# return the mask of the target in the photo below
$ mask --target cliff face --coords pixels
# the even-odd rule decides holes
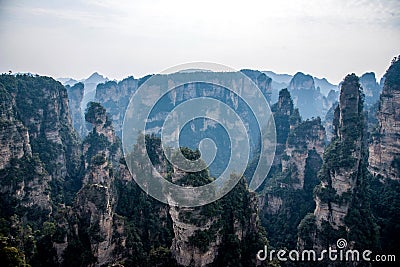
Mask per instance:
[[[371,72],[363,74],[360,78],[360,84],[363,89],[363,91],[365,95],[365,105],[368,106],[375,104],[379,99],[380,91],[381,93],[381,88],[377,82],[376,80],[375,73]]]
[[[73,129],[69,112],[67,92],[65,88],[59,83],[48,77],[35,77],[28,75],[20,75],[16,76],[6,75],[1,75],[1,81],[7,93],[3,91],[6,102],[9,102],[4,104],[3,118],[7,118],[7,127],[4,127],[4,137],[11,138],[18,142],[12,143],[2,142],[7,155],[2,158],[2,165],[9,161],[11,156],[19,159],[23,154],[30,158],[33,154],[35,164],[39,161],[45,165],[36,164],[43,167],[39,172],[45,176],[49,175],[51,180],[58,188],[54,188],[51,195],[53,200],[57,203],[70,200],[70,192],[75,190],[73,186],[80,183],[76,179],[81,164],[80,157],[79,140]],[[64,188],[66,184],[70,185],[69,189]]]
[[[322,110],[323,96],[316,90],[313,77],[309,75],[306,75],[298,71],[294,76],[290,82],[288,88],[293,98],[294,105],[299,108],[300,114],[303,118],[309,118],[322,115]]]
[[[27,75],[22,75],[9,79],[14,79],[14,85],[7,90],[14,96],[16,108],[18,112],[18,117],[28,130],[30,142],[33,154],[37,154],[44,166],[51,179],[57,186],[53,186],[52,198],[56,203],[72,201],[71,196],[79,186],[79,173],[81,165],[81,161],[80,140],[73,128],[69,112],[67,92],[65,88],[59,83],[48,77],[35,77]]]
[[[335,110],[338,105],[338,101],[334,102],[328,111],[325,117],[323,124],[326,130],[327,140],[327,141],[331,141],[334,135],[333,123],[334,115]]]
[[[251,79],[258,87],[262,92],[269,103],[271,102],[272,90],[272,79],[266,75],[266,74],[259,71],[245,69],[247,70],[241,70],[242,74],[243,73]]]
[[[397,211],[400,209],[400,143],[400,109],[400,57],[393,60],[391,65],[384,76],[385,80],[382,93],[380,97],[379,105],[377,113],[377,122],[374,130],[371,135],[371,141],[369,145],[369,170],[373,175],[371,189],[371,204],[373,213],[380,228],[380,244],[382,251],[387,251],[393,253],[400,245],[400,234],[398,230],[398,225],[400,225],[400,218]]]
[[[119,82],[110,81],[97,86],[95,100],[104,106],[111,117],[117,136],[121,138],[122,134],[122,126],[125,113],[127,107],[130,99],[139,86],[152,76],[149,75],[139,79],[135,79],[132,77],[127,78]],[[231,73],[210,73],[206,74],[193,72],[195,73],[178,73],[172,74],[170,78],[166,75],[158,75],[153,81],[153,91],[148,94],[155,94],[161,86],[165,86],[166,83],[170,84],[183,79],[188,75],[193,75],[194,78],[197,75],[208,75],[212,77],[216,84],[228,85],[232,86],[232,77]],[[200,84],[186,88],[181,88],[184,90],[176,90],[176,93],[168,95],[168,101],[162,103],[163,108],[168,108],[195,96],[205,96],[210,93],[210,87]],[[272,91],[271,86],[272,80],[263,73],[253,70],[242,70],[241,72],[250,78],[261,90],[267,100],[270,101]],[[213,88],[213,94],[225,102],[233,101],[234,96],[217,87]],[[159,114],[160,116],[156,119],[163,119],[164,114]],[[237,87],[240,83],[237,80],[237,84],[233,83]]]
[[[14,247],[25,254],[26,261],[36,263],[44,256],[49,264],[57,262],[55,249],[49,240],[55,233],[62,229],[56,227],[54,216],[62,210],[65,204],[70,204],[81,185],[80,173],[81,163],[80,141],[73,128],[69,114],[67,91],[62,85],[51,78],[31,75],[0,75],[0,103],[1,125],[0,131],[1,139],[0,146],[2,151],[0,172],[1,194],[0,192],[1,219],[6,227],[1,229],[1,234],[4,238],[6,246]]]
[[[296,73],[290,82],[289,85],[288,89],[291,90],[303,90],[301,89],[308,90],[315,90],[315,86],[313,77],[310,75],[306,75],[300,72],[299,72],[297,73]]]
[[[258,210],[257,199],[254,193],[249,193],[244,179],[241,179],[235,188],[220,200],[202,207],[194,208],[186,208],[170,207],[169,212],[171,216],[173,224],[174,236],[171,248],[172,254],[178,264],[184,266],[249,266],[256,265],[256,260],[254,256],[254,251],[267,244],[258,216]],[[231,250],[234,246],[235,250]]]
[[[113,189],[114,184],[113,159],[119,151],[110,151],[116,140],[111,124],[108,120],[105,109],[96,103],[91,102],[88,106],[88,110],[86,114],[86,121],[90,122],[93,126],[93,130],[85,140],[83,147],[85,158],[85,173],[83,181],[83,186],[78,193],[75,202],[74,209],[79,222],[76,226],[78,233],[80,228],[89,231],[90,249],[96,259],[96,265],[100,266],[113,262],[119,258],[118,255],[113,255],[116,241],[112,238],[115,231],[114,212],[116,200],[116,195]]]
[[[29,212],[37,211],[43,213],[44,217],[48,216],[52,210],[49,191],[49,183],[51,178],[43,167],[43,164],[37,156],[33,158],[28,130],[19,119],[14,96],[11,94],[13,87],[6,88],[3,83],[10,86],[15,85],[16,81],[15,77],[0,76],[0,83],[0,155],[0,182],[1,186],[0,195],[2,211],[2,216],[17,214],[21,216],[29,217],[24,220],[33,220],[31,219],[43,220],[43,218],[32,218],[29,214]],[[18,212],[22,207],[27,209],[25,212]],[[16,207],[14,203],[18,203]]]
[[[79,82],[79,83],[74,84],[73,86],[69,86],[67,85],[66,87],[68,94],[69,105],[71,113],[71,118],[75,129],[81,137],[83,137],[87,135],[87,131],[85,125],[82,114],[82,110],[81,106],[84,94],[84,84]]]
[[[326,137],[324,129],[319,118],[316,119],[304,121],[297,126],[293,128],[289,135],[285,151],[285,155],[282,160],[282,173],[290,172],[292,177],[296,177],[299,182],[290,184],[295,189],[304,189],[304,184],[306,161],[309,157],[312,150],[322,159],[325,146]]]
[[[338,99],[332,97],[335,91],[331,90],[332,93],[325,97],[320,91],[320,87],[316,88],[315,85],[314,79],[311,75],[306,75],[298,71],[293,77],[289,84],[288,88],[293,98],[294,105],[299,108],[300,114],[303,118],[308,119],[314,117],[319,117],[323,118],[331,106]]]
[[[319,176],[322,182],[315,188],[315,199],[316,207],[313,214],[315,222],[316,231],[308,230],[308,237],[300,236],[300,247],[306,247],[310,236],[313,236],[313,241],[309,242],[308,246],[312,243],[315,248],[320,248],[329,244],[333,244],[340,237],[356,242],[358,246],[373,245],[375,232],[370,230],[374,228],[367,198],[367,191],[368,185],[366,163],[367,157],[365,127],[363,111],[363,98],[358,77],[353,74],[347,76],[342,84],[339,105],[335,110],[333,126],[334,130],[334,137],[325,152],[323,164]],[[356,231],[365,232],[365,236],[361,238],[356,236]],[[365,228],[359,225],[360,220],[364,221]],[[309,223],[303,223],[303,227]]]
[[[273,113],[276,127],[276,143],[276,151],[274,161],[274,165],[279,165],[281,161],[281,158],[284,153],[286,146],[287,139],[289,135],[290,130],[300,123],[301,119],[298,109],[294,109],[294,105],[290,94],[287,89],[282,89],[279,94],[278,102],[272,105],[271,109]]]
[[[318,226],[321,226],[322,221],[328,221],[334,229],[338,229],[340,226],[344,226],[344,217],[347,215],[350,203],[349,200],[343,202],[333,201],[325,196],[330,192],[340,197],[345,193],[350,196],[353,194],[356,184],[356,179],[360,178],[359,168],[360,162],[365,156],[363,149],[362,106],[361,93],[357,76],[347,76],[342,85],[339,107],[335,109],[334,128],[336,138],[328,148],[325,163],[323,167],[323,175],[315,198],[316,204],[316,208],[314,212]],[[333,157],[338,157],[343,161],[335,163],[339,169],[332,166],[335,162]],[[332,149],[330,153],[329,148]]]
[[[147,81],[145,85],[148,91],[142,103],[146,106],[153,106],[147,125],[147,132],[161,135],[161,130],[169,112],[187,100],[203,96],[211,96],[232,108],[245,122],[245,127],[250,138],[250,153],[254,152],[258,147],[259,129],[254,114],[246,103],[233,92],[225,88],[232,88],[244,94],[255,101],[259,101],[259,97],[254,92],[254,84],[250,80],[259,85],[264,97],[268,99],[271,88],[271,80],[263,73],[251,70],[244,70],[240,72],[179,72],[167,75],[156,75],[136,80],[130,77],[119,83],[111,82],[98,85],[97,89],[96,98],[107,110],[110,114],[118,137],[122,134],[121,129],[125,112],[131,96],[140,85]],[[194,149],[198,147],[199,139],[212,137],[218,148],[228,148],[229,140],[224,129],[217,124],[210,120],[203,120],[197,119],[186,126],[181,130],[186,132],[182,135],[181,145]],[[223,149],[218,149],[214,162],[210,167],[211,176],[219,176],[227,163],[225,155],[230,152]],[[167,88],[174,88],[164,95],[160,95],[161,90]],[[191,79],[195,81],[204,80],[210,82],[198,82],[181,84]],[[222,106],[213,112],[217,114],[222,114]],[[148,103],[154,100],[158,100],[157,103]],[[244,76],[248,75],[249,79]]]
[[[204,266],[209,265],[214,262],[222,242],[221,227],[221,217],[208,217],[202,214],[202,208],[186,208],[170,207],[169,210],[173,223],[174,237],[171,248],[173,257],[176,259],[177,263],[183,266]],[[202,244],[197,240],[201,240]]]
[[[278,103],[272,106],[276,125],[278,141],[274,164],[264,188],[261,203],[263,204],[262,217],[263,224],[267,231],[269,239],[273,246],[286,247],[294,248],[296,244],[296,233],[300,218],[313,210],[314,206],[312,199],[312,192],[314,187],[318,182],[317,175],[322,163],[322,158],[326,140],[325,131],[319,118],[311,120],[302,121],[297,109],[294,109],[290,94],[286,89],[280,91]]]
[[[384,177],[396,180],[400,180],[400,97],[400,77],[399,79],[400,63],[398,58],[389,68],[385,76],[385,81],[379,104],[377,115],[378,123],[376,130],[372,135],[372,141],[369,147],[369,170],[375,175],[380,175]]]
[[[126,109],[129,103],[130,98],[138,87],[139,80],[129,77],[117,83],[113,81],[110,81],[103,84],[99,84],[96,89],[95,100],[102,104],[106,109],[110,113],[117,136],[122,137],[122,127],[123,121],[125,114]]]
[[[15,101],[13,97],[7,91],[1,83],[0,86],[0,95],[1,99],[0,106],[1,133],[0,140],[2,140],[0,147],[0,169],[4,169],[10,162],[11,158],[20,159],[25,155],[32,156],[31,147],[30,147],[28,130],[26,128],[16,117],[15,106]]]

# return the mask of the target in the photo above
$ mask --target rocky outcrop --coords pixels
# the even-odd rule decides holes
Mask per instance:
[[[293,101],[295,106],[299,108],[300,114],[303,118],[309,118],[319,116],[321,116],[322,112],[322,104],[323,96],[316,90],[313,77],[309,75],[306,75],[298,71],[294,76],[290,82],[288,89],[292,95]]]
[[[396,57],[392,62],[383,79],[384,83],[383,90],[380,99],[377,114],[377,122],[373,124],[375,127],[371,134],[371,141],[369,145],[369,171],[373,174],[371,188],[371,204],[373,213],[379,227],[380,237],[380,252],[397,254],[396,248],[400,247],[400,234],[397,228],[400,223],[400,218],[396,212],[400,207],[400,145],[399,141],[400,125],[400,75],[400,57]]]
[[[15,246],[26,254],[26,260],[34,265],[45,257],[49,265],[57,264],[57,252],[65,238],[60,234],[55,238],[60,246],[52,246],[52,239],[56,232],[61,233],[65,230],[62,222],[55,219],[66,204],[70,204],[81,184],[80,170],[81,166],[81,156],[80,141],[72,126],[66,89],[58,82],[48,77],[28,75],[0,75],[0,132],[1,140],[0,145],[2,153],[1,157],[0,178],[1,188],[0,192],[1,220],[12,227],[1,229],[1,235],[6,237],[5,241],[7,245]]]
[[[298,72],[293,77],[288,87],[293,99],[294,105],[299,108],[300,114],[304,119],[308,119],[314,117],[319,117],[323,118],[332,104],[337,99],[332,99],[332,94],[337,91],[331,89],[332,93],[325,96],[320,91],[320,87],[316,88],[313,76],[308,75]]]
[[[257,199],[254,193],[248,191],[246,180],[242,177],[237,184],[229,193],[218,200],[207,205],[196,207],[182,207],[169,205],[168,210],[172,220],[173,236],[172,243],[170,248],[172,256],[177,263],[182,266],[233,266],[242,265],[244,266],[255,265],[255,258],[249,256],[255,252],[251,252],[253,246],[262,246],[267,243],[261,228],[257,213],[258,207]],[[170,181],[185,187],[192,186],[201,186],[212,182],[213,178],[210,177],[207,169],[194,173],[189,173],[173,167],[173,171],[170,175]],[[189,159],[198,159],[200,155],[197,151],[193,151],[187,148],[182,150],[183,155]],[[234,251],[231,250],[233,243],[238,249]],[[251,247],[248,242],[252,243]]]
[[[374,226],[367,198],[367,189],[366,140],[362,92],[357,75],[347,75],[342,84],[339,105],[335,111],[333,124],[334,132],[334,137],[325,152],[323,164],[319,176],[321,181],[315,190],[315,208],[313,216],[315,220],[313,231],[308,225],[308,231],[299,228],[300,233],[308,232],[307,236],[300,235],[299,244],[302,249],[307,245],[305,241],[309,236],[313,236],[312,246],[317,249],[336,242],[335,238],[346,236],[360,246],[373,245],[374,241]],[[361,238],[354,236],[353,231],[364,232],[365,236]],[[365,226],[359,226],[359,219],[364,221]],[[308,223],[303,222],[304,228]]]
[[[328,96],[332,91],[337,92],[338,92],[338,88],[337,85],[332,84],[325,78],[321,78],[314,77],[315,86],[319,92],[320,91],[324,96]]]
[[[301,218],[314,209],[312,198],[314,186],[318,183],[317,174],[321,166],[326,139],[325,131],[319,118],[310,120],[302,121],[297,109],[294,109],[289,91],[285,89],[280,91],[279,96],[278,103],[272,106],[277,132],[277,148],[274,163],[263,191],[264,195],[261,196],[263,225],[267,230],[270,242],[274,246],[282,246],[294,248],[297,241],[296,231]]]
[[[269,104],[271,102],[272,88],[272,79],[266,75],[266,74],[259,71],[246,69],[240,71],[243,73],[251,79],[258,87],[262,92],[265,98],[266,98]]]
[[[20,187],[22,191],[17,192],[16,195],[25,195],[21,192],[28,192],[34,199],[28,200],[29,206],[34,206],[34,203],[38,203],[49,212],[51,209],[50,196],[54,205],[70,200],[69,193],[74,190],[74,184],[79,184],[77,175],[81,166],[79,140],[73,129],[69,112],[68,98],[66,89],[52,78],[28,75],[2,75],[0,81],[3,85],[2,100],[2,131],[3,135],[2,142],[2,162],[3,167],[16,168],[20,168],[22,173],[8,182],[21,182]],[[64,189],[66,184],[71,185],[70,189]],[[53,185],[51,191],[49,185],[50,181]],[[30,199],[26,195],[24,199]]]
[[[16,118],[15,105],[16,107],[15,101],[11,95],[7,91],[4,86],[0,84],[0,128],[0,141],[1,139],[0,148],[0,169],[3,169],[10,164],[11,159],[20,159],[24,156],[32,156],[28,132],[27,128],[23,125],[21,121]]]
[[[375,175],[379,175],[385,178],[400,180],[400,98],[400,80],[399,76],[400,68],[400,62],[398,58],[392,64],[385,74],[385,81],[382,93],[380,97],[379,107],[377,114],[378,124],[375,130],[372,134],[372,141],[369,147],[369,170]]]
[[[116,158],[120,158],[122,154],[116,138],[110,121],[107,116],[105,109],[99,103],[89,102],[88,109],[85,117],[87,122],[92,123],[93,129],[84,141],[83,148],[85,160],[85,168],[83,181],[83,185],[77,194],[73,210],[76,217],[76,223],[72,226],[78,231],[78,236],[73,238],[81,239],[83,235],[88,235],[90,246],[89,250],[93,257],[93,264],[97,266],[101,266],[113,263],[121,259],[121,255],[115,252],[116,245],[122,242],[126,238],[123,234],[123,227],[124,221],[119,219],[114,213],[117,197],[114,186],[116,169],[120,166],[116,164]]]
[[[177,263],[183,266],[204,266],[212,264],[215,260],[218,254],[219,247],[221,246],[222,240],[220,217],[208,217],[201,214],[201,208],[180,208],[171,206],[169,210],[173,223],[174,237],[171,248],[173,257],[176,259]],[[203,236],[207,240],[200,240]],[[199,224],[195,222],[199,220]],[[200,243],[199,240],[205,243]]]
[[[32,153],[38,155],[45,169],[50,176],[52,181],[57,185],[59,191],[52,192],[52,196],[54,203],[67,202],[71,201],[70,196],[79,185],[79,173],[81,165],[81,161],[80,140],[73,128],[69,110],[67,91],[61,84],[48,77],[36,77],[28,75],[22,75],[14,78],[16,85],[13,91],[11,92],[14,96],[19,118],[28,130]],[[68,185],[68,189],[64,186]]]
[[[1,205],[8,206],[11,212],[27,217],[28,220],[32,219],[28,212],[40,211],[44,216],[36,219],[40,221],[45,219],[50,213],[52,209],[49,191],[49,183],[51,178],[44,168],[42,163],[37,157],[33,157],[30,142],[28,130],[18,118],[15,98],[10,94],[13,87],[7,89],[2,83],[8,84],[7,82],[15,81],[14,77],[8,77],[3,75],[0,80],[0,156],[0,179],[1,189],[0,191]],[[22,207],[28,210],[22,213],[17,212]],[[13,203],[17,203],[16,207]]]
[[[261,247],[267,243],[261,227],[257,212],[258,208],[256,194],[248,192],[245,180],[241,179],[235,188],[220,200],[202,207],[193,208],[171,207],[169,209],[173,224],[174,233],[174,237],[171,248],[172,254],[178,264],[184,266],[236,266],[240,265],[247,266],[256,265],[255,258],[250,256],[254,253],[251,248]],[[234,243],[236,247],[237,251],[231,251]]]
[[[129,77],[119,82],[111,81],[98,85],[96,89],[95,100],[102,104],[110,115],[116,132],[117,136],[122,137],[122,126],[125,114],[126,109],[129,103],[131,97],[137,88],[140,80],[134,79],[133,77]]]
[[[84,94],[81,105],[82,115],[83,118],[88,103],[96,100],[95,97],[97,85],[108,81],[109,80],[105,77],[96,72],[92,74],[87,78],[81,81],[84,85],[85,91],[84,89]],[[87,130],[91,130],[89,125]]]
[[[351,203],[348,198],[347,201],[333,201],[329,197],[330,192],[340,197],[345,193],[351,197],[355,189],[357,178],[362,178],[359,168],[362,160],[365,156],[365,152],[363,147],[364,137],[361,90],[358,82],[358,78],[354,75],[348,75],[342,85],[339,106],[335,109],[334,127],[336,139],[332,141],[331,147],[332,149],[326,156],[321,179],[321,183],[317,188],[316,199],[316,208],[314,212],[318,226],[321,226],[322,221],[328,221],[335,230],[345,225],[344,218],[347,214]]]
[[[315,90],[315,85],[313,77],[310,75],[306,75],[300,72],[299,72],[294,75],[294,76],[290,81],[288,89],[291,90]]]
[[[83,118],[81,105],[82,103],[84,92],[84,84],[80,82],[78,83],[77,83],[72,86],[66,86],[68,94],[69,105],[71,112],[71,117],[73,124],[74,128],[78,133],[81,137],[83,137],[87,135],[87,131],[85,125],[84,118]]]
[[[290,130],[300,123],[301,119],[298,109],[295,109],[290,93],[287,89],[282,89],[279,94],[278,102],[272,105],[271,109],[273,113],[275,122],[276,130],[276,149],[274,161],[273,165],[279,165],[281,161],[282,156],[286,147],[287,140]]]
[[[370,72],[363,74],[360,78],[360,83],[364,93],[365,97],[365,103],[366,107],[374,104],[379,100],[379,96],[382,89],[377,82],[374,72]]]
[[[289,135],[287,142],[284,156],[282,159],[282,173],[286,173],[290,172],[293,181],[298,180],[289,185],[295,189],[303,189],[305,176],[306,161],[309,156],[310,151],[315,151],[318,156],[322,158],[325,147],[326,137],[324,128],[321,123],[321,120],[319,118],[312,120],[307,120],[301,123],[292,129]]]

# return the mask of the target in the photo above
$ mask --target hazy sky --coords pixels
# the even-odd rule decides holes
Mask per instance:
[[[156,73],[177,64],[195,61],[208,61],[227,65],[237,69],[249,68],[293,74],[299,71],[326,78],[333,83],[338,83],[347,74],[353,72],[360,75],[368,71],[375,71],[378,77],[383,75],[393,57],[400,54],[400,0],[333,0],[291,1],[287,0],[265,1],[204,0],[200,1],[181,0],[119,0],[59,1],[53,0],[19,1],[0,0],[0,72],[30,72],[57,77],[73,77],[79,79],[88,76],[95,71],[112,78],[120,79],[130,75],[137,77],[150,73]]]

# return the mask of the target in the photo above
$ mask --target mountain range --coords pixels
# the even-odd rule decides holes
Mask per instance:
[[[240,182],[221,199],[203,206],[185,207],[157,201],[137,184],[128,167],[134,166],[136,175],[146,177],[154,175],[154,167],[168,182],[189,188],[210,184],[224,163],[223,156],[216,167],[195,172],[185,171],[169,163],[158,132],[165,115],[164,111],[192,98],[214,94],[240,116],[251,121],[248,111],[229,93],[217,87],[201,84],[178,88],[175,95],[166,95],[152,115],[153,123],[147,127],[153,134],[144,136],[128,158],[124,156],[121,140],[125,112],[131,97],[154,74],[137,79],[129,77],[119,81],[111,81],[96,73],[81,82],[63,78],[64,85],[50,77],[27,74],[0,74],[0,256],[3,266],[296,266],[297,262],[257,259],[257,252],[267,247],[269,251],[282,249],[321,252],[329,247],[340,251],[371,250],[372,255],[399,255],[400,235],[400,57],[393,59],[382,82],[377,83],[374,73],[367,73],[358,78],[355,74],[348,74],[337,88],[326,81],[300,72],[292,76],[245,69],[237,73],[202,73],[220,84],[231,82],[234,74],[246,75],[260,88],[262,95],[270,105],[276,130],[276,151],[269,174],[256,192],[250,192],[247,177],[254,173],[260,158],[256,128],[250,124],[245,127],[252,141],[252,157],[243,175],[232,174]],[[151,97],[174,76],[196,75],[197,69],[189,72],[157,76],[147,94]],[[195,138],[189,138],[180,150],[186,159],[197,160],[201,156],[196,147]],[[365,266],[366,261],[333,262],[326,258],[312,266]],[[223,133],[218,129],[210,135],[216,144],[224,146]],[[211,130],[210,124],[201,122],[188,130],[198,129]],[[346,241],[346,247],[339,247],[338,240]],[[151,162],[142,161],[147,156]],[[249,89],[242,84],[241,90]]]

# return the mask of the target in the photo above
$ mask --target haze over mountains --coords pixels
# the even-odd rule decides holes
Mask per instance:
[[[338,94],[340,89],[340,85],[331,84],[327,79],[314,77],[310,75],[299,72],[294,75],[284,74],[279,74],[272,71],[260,71],[265,74],[271,79],[271,96],[270,103],[275,103],[278,99],[278,92],[284,88],[288,88],[293,95],[295,105],[299,107],[300,114],[304,119],[318,116],[324,120],[327,113],[331,107],[338,99]],[[84,95],[81,102],[82,116],[88,102],[96,99],[96,86],[113,79],[102,76],[96,72],[87,78],[78,81],[72,78],[57,78],[64,85],[72,86],[79,82],[83,83],[84,87]],[[381,80],[379,84],[374,73],[366,73],[361,76],[360,82],[365,91],[367,104],[371,105],[376,102],[383,85]],[[195,73],[201,70],[195,69],[191,69],[184,72],[187,73]],[[131,88],[132,92],[136,89]],[[113,81],[118,83],[116,80]]]
[[[138,186],[136,178],[154,175],[153,165],[171,183],[190,188],[206,185],[213,181],[229,153],[217,157],[216,166],[196,172],[184,171],[170,164],[164,153],[159,132],[168,110],[192,98],[212,95],[231,107],[242,118],[252,121],[249,111],[226,90],[206,83],[178,87],[174,94],[165,95],[150,117],[148,129],[153,134],[144,136],[144,149],[137,145],[127,157],[123,156],[121,138],[122,125],[130,97],[149,77],[156,77],[146,94],[153,97],[164,86],[176,79],[199,74],[198,70],[162,75],[150,75],[137,79],[129,77],[117,82],[108,80],[96,73],[81,82],[64,86],[53,78],[28,74],[0,74],[0,255],[6,266],[93,266],[277,266],[291,266],[294,262],[260,261],[255,256],[260,249],[313,249],[318,252],[328,247],[336,248],[338,238],[346,239],[349,245],[346,249],[370,250],[377,254],[399,255],[400,199],[400,58],[395,58],[386,74],[382,90],[373,73],[367,73],[359,77],[352,73],[343,78],[339,91],[331,90],[324,96],[313,77],[299,72],[292,76],[246,69],[235,73],[204,72],[200,74],[214,79],[217,84],[231,82],[236,75],[247,76],[260,88],[263,96],[270,104],[276,127],[276,151],[271,168],[264,182],[256,192],[249,192],[248,179],[257,167],[260,151],[257,147],[257,129],[250,123],[246,126],[252,146],[252,158],[242,176],[236,176],[240,181],[228,194],[213,203],[197,207],[183,207],[157,201]],[[186,147],[180,148],[185,158],[195,160],[201,156],[193,136],[202,136],[210,130],[210,136],[220,148],[228,148],[222,130],[205,121],[193,122],[186,130],[189,138],[183,138]],[[288,88],[274,89],[271,76],[275,77],[275,82]],[[279,90],[277,101],[271,99],[275,90]],[[245,84],[235,81],[242,90],[248,90]],[[135,167],[135,178],[129,171],[128,166]],[[326,259],[318,266],[326,266],[331,263]],[[143,162],[143,157],[149,157],[150,163]],[[317,80],[329,88],[325,81]]]

